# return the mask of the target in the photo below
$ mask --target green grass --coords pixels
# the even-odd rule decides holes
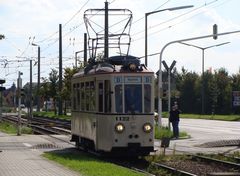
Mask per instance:
[[[17,126],[13,124],[6,122],[0,122],[0,131],[1,131],[5,133],[12,134],[16,134],[17,132]],[[24,126],[22,126],[21,131],[22,134],[32,134],[32,129],[28,127]]]
[[[240,121],[240,115],[209,115],[193,114],[180,114],[180,118],[184,118],[199,119],[203,119],[216,120],[231,121]]]
[[[187,114],[181,113],[180,116],[180,118],[198,119],[214,120],[232,121],[240,121],[240,115],[231,115],[233,114],[225,115],[219,115],[215,114],[213,115],[209,114],[207,115],[195,114]],[[169,115],[168,112],[162,112],[162,117],[164,118],[168,118]]]
[[[42,111],[40,112],[33,112],[33,115],[36,116],[40,116],[44,117],[55,118],[66,119],[67,120],[71,119],[71,116],[65,115],[60,115],[60,117],[57,113],[56,115],[53,111],[44,112],[46,111]]]
[[[0,131],[1,131],[5,133],[12,134],[16,134],[17,133],[17,129],[15,125],[5,122],[0,122]]]
[[[155,139],[160,139],[165,138],[163,137],[169,138],[173,137],[173,132],[171,130],[170,131],[168,127],[160,127],[160,128],[157,126],[155,126]],[[180,138],[187,137],[189,136],[186,132],[182,131],[181,130],[179,136]]]
[[[132,171],[128,169],[118,166],[114,164],[103,161],[100,160],[87,154],[81,153],[69,153],[51,152],[47,152],[49,153],[44,153],[43,156],[58,163],[63,165],[68,168],[77,172],[84,176],[119,176],[135,176],[144,175],[144,174]]]

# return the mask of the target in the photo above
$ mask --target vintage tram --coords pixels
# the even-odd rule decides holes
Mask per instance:
[[[116,56],[108,56],[108,49],[121,44],[121,39],[128,36],[125,32],[125,28],[130,24],[132,16],[131,11],[124,9],[108,9],[107,4],[109,3],[105,2],[105,9],[98,9],[98,12],[90,15],[91,20],[85,19],[87,24],[91,21],[93,16],[99,15],[99,11],[104,11],[105,20],[108,19],[109,12],[113,12],[115,17],[118,11],[122,12],[130,18],[121,34],[108,34],[108,30],[104,30],[104,34],[96,34],[96,38],[88,38],[94,42],[87,42],[91,44],[95,42],[97,46],[89,46],[89,50],[92,51],[88,64],[72,77],[72,118],[71,122],[72,140],[76,142],[76,146],[97,151],[97,152],[123,156],[128,155],[140,156],[147,155],[154,150],[154,72],[141,63],[140,65],[140,58],[125,54],[120,54]],[[104,40],[104,56],[100,59],[95,56],[96,50],[101,47],[101,40]],[[88,13],[92,13],[95,9],[85,11],[85,17],[87,17]],[[108,29],[108,22],[105,21],[105,29]],[[130,40],[127,46],[130,46]],[[120,41],[114,42],[115,39]]]
[[[141,155],[146,155],[153,151],[154,143],[154,113],[153,108],[154,90],[154,73],[146,68],[144,65],[140,65],[138,58],[131,56],[115,56],[109,58],[108,62],[95,63],[91,64],[83,70],[73,76],[72,83],[73,100],[72,101],[72,138],[76,143],[77,146],[81,146],[86,149],[89,148],[101,152],[109,152],[114,154]]]

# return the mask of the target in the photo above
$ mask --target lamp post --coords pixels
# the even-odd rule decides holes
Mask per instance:
[[[204,80],[204,58],[205,50],[209,49],[210,48],[216,47],[228,44],[231,42],[226,42],[215,45],[213,45],[205,47],[201,47],[194,45],[182,42],[179,42],[179,43],[189,46],[197,48],[202,50],[202,79],[201,94],[201,113],[204,114],[205,112],[204,104],[205,96],[204,87],[205,89]]]
[[[17,131],[17,135],[20,136],[21,136],[21,105],[20,107],[21,103],[21,94],[22,84],[22,80],[21,75],[23,75],[23,73],[19,71],[18,74],[17,84],[18,92],[18,116]]]
[[[161,94],[162,90],[162,58],[164,50],[170,45],[175,43],[179,43],[188,41],[197,40],[205,38],[209,38],[214,36],[217,34],[211,34],[213,35],[208,35],[195,37],[182,39],[177,40],[169,42],[170,43],[165,44],[163,48],[162,48],[160,52],[159,63],[159,67],[158,84],[158,123],[160,127],[162,124],[162,98]],[[240,30],[237,30],[235,31],[226,32],[222,33],[218,33],[217,36],[230,35],[228,34],[240,33]]]
[[[29,94],[29,116],[28,121],[30,122],[32,119],[32,60],[30,60],[30,79]]]
[[[188,6],[182,6],[170,8],[163,9],[161,10],[153,11],[146,13],[145,14],[145,64],[147,67],[147,55],[148,57],[147,48],[148,48],[147,41],[147,27],[148,23],[147,22],[147,18],[149,15],[164,11],[171,11],[183,9],[190,8],[194,7],[191,5]]]
[[[37,87],[37,94],[39,94],[40,88],[40,46],[36,44],[32,43],[33,46],[37,46],[38,48],[38,72]],[[40,99],[38,95],[37,97],[37,109],[38,113],[40,110]]]

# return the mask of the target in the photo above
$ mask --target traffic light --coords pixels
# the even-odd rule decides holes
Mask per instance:
[[[20,93],[21,97],[24,97],[25,95],[24,89],[21,89]]]
[[[2,86],[0,86],[0,91],[2,91],[6,90],[6,88]],[[0,84],[2,84],[6,82],[5,80],[1,79],[0,80]]]
[[[213,26],[213,39],[215,39],[216,40],[218,36],[218,32],[217,25],[215,23]]]

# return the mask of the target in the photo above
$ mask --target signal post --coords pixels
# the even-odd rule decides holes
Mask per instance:
[[[1,94],[0,97],[1,95],[0,100],[0,123],[2,120],[2,90],[3,92],[6,88],[1,85],[6,82],[4,81],[6,80],[0,79],[0,85],[1,83],[0,90]]]

